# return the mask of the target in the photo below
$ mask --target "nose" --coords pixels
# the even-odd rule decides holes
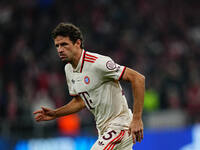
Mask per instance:
[[[60,45],[57,49],[58,53],[62,53],[63,51],[63,49]]]

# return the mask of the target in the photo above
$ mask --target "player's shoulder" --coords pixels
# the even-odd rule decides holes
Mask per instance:
[[[108,56],[103,55],[101,54],[89,52],[87,52],[85,53],[91,56],[94,56],[95,58],[95,63],[93,63],[92,67],[91,65],[92,69],[99,70],[103,70],[101,69],[105,70],[110,63],[111,62],[113,62],[113,60]],[[113,64],[115,63],[111,63]]]
[[[92,58],[90,57],[95,58],[95,63],[97,64],[101,63],[101,64],[108,61],[109,60],[110,60],[112,59],[108,56],[103,55],[98,53],[95,53],[86,51],[85,57],[87,58],[89,58],[87,57]]]
[[[85,56],[89,56],[98,57],[101,55],[99,54],[94,52],[86,51],[85,54]]]

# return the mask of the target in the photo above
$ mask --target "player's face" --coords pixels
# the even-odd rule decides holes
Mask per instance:
[[[68,63],[68,62],[71,63],[73,61],[76,51],[78,47],[77,42],[75,43],[72,42],[69,37],[57,36],[54,40],[55,45],[60,58],[63,62]]]

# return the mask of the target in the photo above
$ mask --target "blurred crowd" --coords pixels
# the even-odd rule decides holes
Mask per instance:
[[[67,103],[71,98],[68,93],[64,70],[64,64],[60,61],[50,36],[52,30],[59,22],[70,22],[80,27],[83,33],[85,50],[99,53],[104,55],[108,55],[119,64],[127,66],[145,75],[146,79],[146,89],[144,113],[146,115],[151,112],[160,110],[175,109],[180,109],[186,112],[188,116],[188,124],[200,121],[200,2],[197,0],[108,0],[99,0],[95,1],[89,0],[77,0],[71,1],[57,0],[1,0],[0,3],[0,123],[13,129],[30,131],[35,125],[33,118],[32,112],[41,106],[45,106],[53,108],[59,107]],[[86,132],[94,128],[94,122],[91,114],[84,110],[78,114],[80,118],[82,132]],[[131,108],[132,99],[130,86],[122,82],[128,102]],[[86,115],[90,115],[87,120],[82,118]],[[53,129],[58,127],[53,124]]]

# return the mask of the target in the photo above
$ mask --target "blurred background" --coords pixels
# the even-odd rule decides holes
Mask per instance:
[[[142,143],[134,146],[136,150],[148,149],[155,150],[199,150],[200,132],[199,121],[200,123],[200,2],[196,0],[100,0],[77,0],[71,1],[57,0],[0,0],[0,150],[9,150],[88,150],[97,138],[97,133],[93,117],[86,109],[77,114],[44,123],[35,123],[32,112],[42,106],[57,108],[67,103],[72,99],[69,95],[64,72],[64,64],[60,61],[50,36],[51,31],[59,22],[70,22],[78,26],[83,31],[85,50],[87,51],[96,52],[104,55],[108,55],[119,64],[127,66],[145,75],[146,77],[146,88],[143,119],[144,119],[144,139]],[[131,88],[130,84],[121,81],[130,109],[133,104]]]

